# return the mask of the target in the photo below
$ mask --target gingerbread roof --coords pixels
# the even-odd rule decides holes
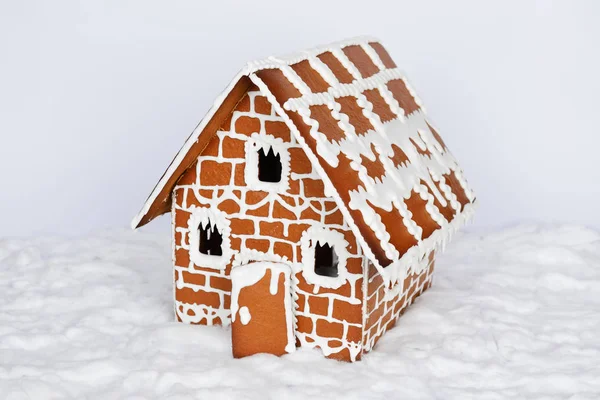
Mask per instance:
[[[475,197],[465,180],[461,169],[427,116],[419,100],[403,75],[385,49],[375,38],[357,38],[283,57],[272,57],[247,64],[190,137],[161,180],[132,224],[135,229],[169,209],[170,193],[179,175],[201,152],[218,127],[219,113],[227,116],[251,80],[260,89],[283,119],[304,149],[323,180],[328,194],[335,199],[368,257],[388,281],[396,281],[403,270],[435,248],[444,244],[451,234],[471,217]]]

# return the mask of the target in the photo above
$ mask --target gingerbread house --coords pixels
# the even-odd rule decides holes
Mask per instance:
[[[357,38],[282,57],[272,57],[247,64],[229,85],[180,150],[133,221],[133,228],[141,227],[159,215],[172,212],[174,276],[174,307],[177,320],[188,324],[231,325],[233,354],[237,357],[263,352],[281,355],[300,347],[319,348],[325,356],[348,361],[359,360],[398,319],[411,302],[431,285],[435,252],[444,247],[450,236],[472,216],[475,199],[458,164],[435,129],[414,92],[384,47],[374,38]]]

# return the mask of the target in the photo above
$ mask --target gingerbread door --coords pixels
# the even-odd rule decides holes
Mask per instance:
[[[259,353],[266,353],[281,355],[294,351],[295,346],[290,279],[291,270],[289,266],[281,263],[263,262],[255,262],[234,268],[231,273],[232,285],[231,309],[232,315],[232,348],[234,357],[238,358]]]

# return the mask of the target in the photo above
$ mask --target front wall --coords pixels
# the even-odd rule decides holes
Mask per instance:
[[[291,265],[295,274],[292,284],[295,294],[296,339],[299,345],[321,348],[326,355],[347,360],[360,358],[362,337],[363,274],[362,269],[363,256],[354,236],[345,222],[334,200],[324,194],[323,182],[316,174],[304,152],[296,142],[283,122],[256,88],[252,88],[249,93],[237,106],[231,118],[226,121],[197,162],[184,173],[174,191],[173,209],[175,276],[175,298],[177,318],[182,322],[204,324],[230,324],[231,268],[253,261],[279,261]],[[301,236],[309,227],[325,227],[342,233],[349,244],[347,266],[349,280],[338,289],[316,288],[305,280],[302,274]],[[230,221],[232,258],[224,270],[211,269],[196,265],[190,260],[188,219],[196,206],[217,208],[227,214]],[[247,185],[244,175],[246,167],[245,148],[247,140],[256,132],[281,138],[290,156],[290,170],[289,187],[284,194],[255,190]]]

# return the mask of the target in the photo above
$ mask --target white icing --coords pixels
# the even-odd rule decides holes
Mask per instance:
[[[251,315],[249,311],[248,307],[244,306],[239,309],[240,320],[243,325],[247,325],[250,321],[251,319]]]
[[[381,70],[386,69],[385,65],[384,64],[375,50],[370,46],[363,42],[360,46],[371,59],[376,66]]]
[[[195,323],[199,323],[201,320],[206,319],[206,324],[211,325],[215,324],[216,320],[219,319],[220,323],[224,325],[228,325],[229,315],[229,310],[222,309],[202,304],[193,304],[181,302],[176,300],[175,305],[176,312],[182,322],[190,324]]]
[[[377,89],[386,84],[391,80],[404,79],[404,75],[399,68],[397,68],[383,70],[367,78],[356,80],[350,83],[338,83],[330,87],[327,92],[317,93],[309,93],[297,98],[290,98],[284,104],[284,109],[291,111],[299,111],[309,105],[324,105],[330,103],[336,98],[350,96],[357,96],[361,94],[366,90]],[[397,108],[401,109],[398,104]]]
[[[290,65],[297,63],[306,59],[308,55],[320,54],[326,52],[333,52],[345,47],[353,45],[360,45],[364,43],[376,42],[380,42],[377,38],[369,36],[360,36],[340,41],[314,47],[313,48],[290,54],[274,57],[276,56],[270,56],[265,59],[252,61],[247,63],[244,71],[250,74],[259,70],[273,68],[278,68],[281,64]]]
[[[357,356],[361,353],[362,347],[362,343],[351,342],[344,339],[340,341],[340,345],[336,346],[330,346],[330,342],[340,340],[339,338],[332,338],[320,337],[315,334],[309,335],[299,332],[297,335],[302,347],[314,348],[317,347],[321,349],[322,353],[326,356],[337,353],[345,349],[349,350],[351,361],[356,361]],[[307,341],[307,336],[313,341]]]
[[[355,80],[359,80],[362,78],[361,74],[351,61],[349,59],[343,51],[343,47],[339,46],[341,47],[332,48],[330,51],[341,63],[350,73]],[[360,43],[355,43],[358,44]]]
[[[255,262],[249,264],[233,268],[231,272],[232,283],[231,302],[231,315],[232,321],[236,321],[236,316],[240,311],[241,322],[245,325],[250,322],[249,317],[244,324],[244,317],[240,308],[239,299],[240,291],[244,288],[249,287],[254,285],[264,278],[267,270],[271,272],[270,285],[270,291],[271,295],[277,294],[277,288],[280,277],[283,273],[284,281],[284,307],[286,319],[286,326],[288,342],[285,348],[286,352],[290,353],[295,351],[294,318],[292,306],[291,284],[290,280],[291,270],[290,266],[281,263],[263,262]],[[248,318],[250,314],[248,311]]]
[[[328,66],[317,57],[309,52],[305,54],[311,67],[320,74],[329,85],[335,85],[339,82],[335,76]]]
[[[171,230],[172,234],[171,247],[172,266],[176,266],[176,248],[177,250],[176,242],[174,239],[176,236],[175,207],[177,203],[176,199],[173,199],[171,206]],[[172,287],[173,312],[173,316],[176,320],[178,313],[176,297],[176,282],[177,281],[173,280]]]
[[[419,275],[429,268],[429,267],[433,261],[429,261],[429,255],[426,255],[419,261],[410,265],[407,269],[405,276],[401,277],[391,288],[386,286],[384,293],[384,301],[390,301],[395,300],[402,296],[409,288],[404,286],[404,280],[408,275],[413,274]]]

